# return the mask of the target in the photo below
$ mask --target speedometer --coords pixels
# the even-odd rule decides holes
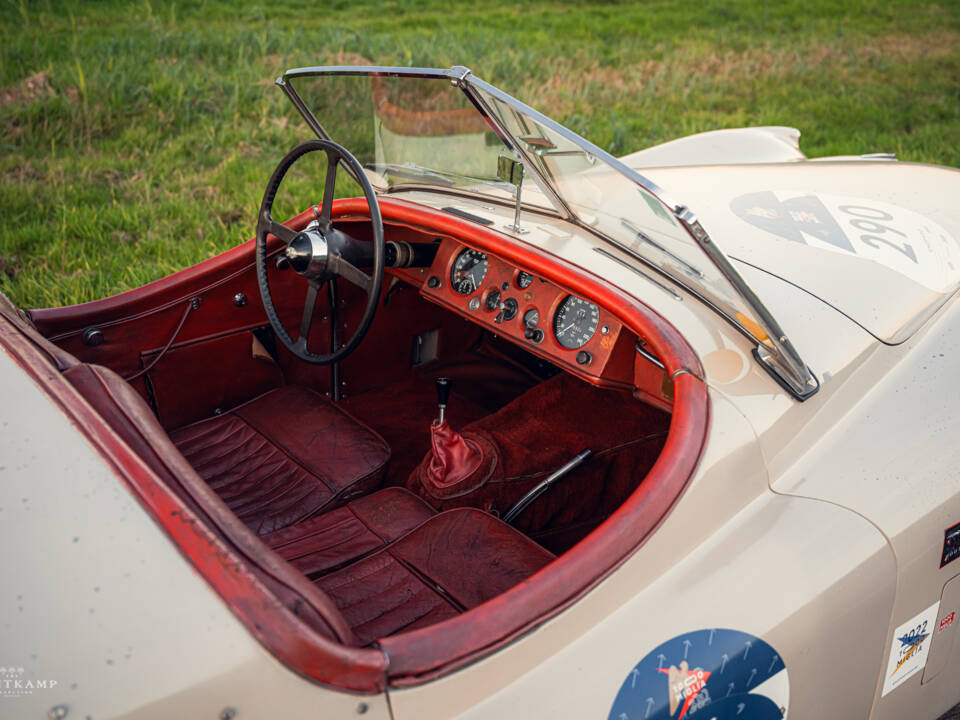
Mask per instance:
[[[553,320],[553,330],[558,343],[563,347],[569,349],[575,349],[583,346],[592,338],[597,329],[599,322],[599,310],[597,305],[572,295],[568,295],[561,303],[557,310]]]
[[[483,281],[486,275],[488,267],[488,259],[486,254],[472,249],[466,249],[457,256],[451,271],[451,285],[458,294],[468,295],[475,291]]]

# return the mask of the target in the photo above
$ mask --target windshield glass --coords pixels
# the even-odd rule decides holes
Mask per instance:
[[[498,158],[504,154],[521,161],[526,169],[520,193],[523,205],[557,213],[619,248],[625,254],[667,275],[721,312],[729,321],[774,353],[781,367],[786,367],[798,394],[817,386],[774,320],[690,212],[667,205],[662,190],[595,145],[459,67],[448,70],[409,68],[318,67],[289,70],[280,81],[317,133],[338,142],[357,156],[375,188],[382,192],[412,188],[476,194],[512,204],[516,188],[497,177]]]
[[[444,78],[422,78],[356,75],[296,78],[288,81],[320,123],[330,138],[347,148],[358,158],[375,188],[382,192],[414,186],[428,186],[442,190],[459,190],[486,195],[504,202],[513,202],[515,188],[497,177],[498,156],[510,153],[508,147],[463,91]],[[528,177],[523,188],[524,204],[551,207]]]

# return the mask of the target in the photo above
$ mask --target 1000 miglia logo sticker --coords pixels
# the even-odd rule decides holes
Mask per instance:
[[[705,629],[684,634],[666,641],[646,655],[627,675],[611,707],[607,720],[773,720],[786,718],[789,689],[787,670],[783,660],[769,644],[751,634],[729,629]]]

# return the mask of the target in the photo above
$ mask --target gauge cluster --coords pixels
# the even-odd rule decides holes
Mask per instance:
[[[613,356],[627,353],[614,353],[619,345],[630,344],[626,337],[618,344],[623,328],[612,314],[589,300],[570,293],[524,269],[515,267],[494,256],[446,238],[435,258],[421,292],[427,297],[487,326],[491,332],[514,340],[536,354],[596,380],[605,375],[617,376],[622,374],[612,367],[606,372]]]

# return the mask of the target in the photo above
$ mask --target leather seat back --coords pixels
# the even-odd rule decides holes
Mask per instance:
[[[223,502],[203,481],[170,440],[144,401],[123,378],[107,368],[88,364],[77,364],[67,369],[63,374],[124,441],[159,477],[204,524],[216,532],[222,540],[245,557],[255,561],[248,566],[256,576],[282,603],[287,609],[327,639],[349,645],[357,645],[354,635],[343,616],[326,595],[281,558],[269,551],[257,537],[235,517]]]

